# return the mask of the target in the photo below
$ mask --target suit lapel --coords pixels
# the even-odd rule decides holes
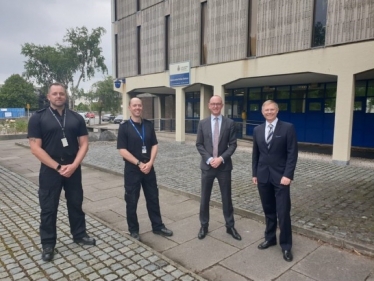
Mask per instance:
[[[259,135],[260,140],[259,138],[260,143],[264,145],[267,149],[267,144],[265,138],[266,123],[261,124],[263,125],[259,125],[261,126],[259,132],[260,130],[260,137]]]
[[[217,143],[220,143],[223,136],[224,129],[226,125],[226,120],[222,115],[222,121],[220,129],[219,142]]]
[[[208,130],[208,134],[210,141],[210,143],[213,150],[213,136],[212,132],[211,117],[210,117],[206,119],[206,122],[205,129]]]
[[[278,118],[278,121],[274,131],[273,136],[270,142],[270,144],[269,151],[272,148],[274,140],[276,136],[279,136],[279,132],[281,131],[281,125],[282,127],[281,120],[280,122]]]

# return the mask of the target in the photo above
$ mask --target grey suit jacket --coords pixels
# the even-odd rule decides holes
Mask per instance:
[[[231,157],[235,151],[237,146],[237,141],[235,125],[234,121],[226,117],[222,116],[222,122],[220,132],[219,142],[218,147],[218,156],[220,156],[224,159],[224,163],[223,163],[216,169],[220,169],[224,171],[232,170],[233,168]],[[204,170],[208,170],[212,167],[206,163],[209,158],[213,156],[213,140],[211,124],[211,115],[199,122],[197,134],[196,145],[197,149],[201,156],[200,168]]]

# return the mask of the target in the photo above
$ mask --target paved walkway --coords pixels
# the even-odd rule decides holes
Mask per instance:
[[[292,205],[292,223],[296,231],[320,239],[374,256],[374,166],[369,164],[374,160],[353,161],[351,166],[338,166],[331,163],[331,157],[300,153],[294,181],[291,187]],[[161,140],[157,159],[155,165],[159,185],[193,195],[200,196],[200,174],[199,165],[200,157],[193,142],[183,145],[170,141]],[[238,213],[248,217],[263,221],[263,215],[257,187],[251,183],[251,147],[239,146],[233,157],[234,168],[233,173],[233,203]],[[123,175],[123,162],[117,152],[115,143],[103,143],[97,142],[92,144],[84,163]],[[218,184],[212,195],[212,199],[219,203],[221,201]]]
[[[197,199],[200,187],[199,174],[196,170],[199,162],[197,152],[193,144],[181,145],[161,139],[159,156],[155,165],[159,182],[164,188],[160,189],[160,203],[165,224],[176,234],[168,239],[152,234],[143,197],[140,202],[138,213],[140,222],[142,243],[131,239],[126,235],[125,208],[123,197],[123,164],[113,143],[93,143],[85,160],[85,165],[101,166],[102,171],[85,166],[83,170],[83,182],[85,190],[84,208],[87,214],[88,232],[99,240],[97,247],[85,247],[77,246],[71,242],[65,204],[60,205],[57,253],[54,262],[45,263],[40,260],[40,249],[38,233],[38,216],[37,187],[39,164],[29,150],[14,145],[15,141],[0,141],[0,280],[199,280],[195,273],[209,280],[239,280],[302,280],[310,281],[351,280],[374,281],[374,260],[300,235],[294,234],[294,261],[290,263],[283,261],[279,246],[260,252],[256,246],[263,238],[264,225],[249,218],[262,219],[256,188],[248,182],[250,158],[249,148],[243,147],[236,152],[234,159],[233,187],[236,211],[236,227],[244,239],[240,242],[226,234],[221,208],[212,206],[209,234],[204,240],[197,240],[199,203]],[[331,214],[324,220],[333,225],[336,216],[354,221],[356,216],[365,222],[357,231],[368,230],[373,224],[373,210],[362,200],[363,204],[356,205],[357,198],[345,206],[345,210],[350,216],[345,215],[336,198],[342,198],[334,193],[339,191],[340,185],[336,181],[343,183],[351,173],[351,181],[359,181],[359,185],[374,183],[369,172],[367,179],[360,180],[370,168],[350,167],[338,167],[321,160],[310,160],[300,158],[296,180],[292,187],[293,197],[293,223],[297,225],[296,214],[303,209],[312,208],[302,216],[316,217],[322,214]],[[341,238],[336,231],[324,232],[318,229],[319,224],[307,227],[305,222],[294,228],[299,232],[304,229],[309,234],[321,235],[338,243],[347,242],[345,246],[361,244],[362,248],[354,249],[371,254],[371,244],[363,240],[355,241],[347,239],[359,235],[346,223],[349,235]],[[318,213],[312,202],[323,201],[326,207]],[[317,184],[321,179],[325,180],[330,173],[329,185]],[[325,170],[330,169],[327,175],[312,170],[317,167]],[[367,214],[354,209],[361,205],[365,206]],[[338,206],[341,212],[332,212],[328,206]],[[215,191],[214,197],[219,207],[219,196]],[[304,176],[303,182],[311,186],[304,187],[300,182]],[[108,169],[118,174],[108,173]],[[321,178],[313,178],[317,173]],[[349,193],[356,193],[354,188]],[[350,186],[347,181],[345,188]]]

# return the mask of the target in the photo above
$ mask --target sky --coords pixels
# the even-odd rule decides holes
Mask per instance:
[[[37,45],[46,45],[53,46],[57,43],[64,44],[62,40],[68,29],[85,26],[90,30],[99,27],[105,27],[106,33],[102,38],[102,53],[105,58],[105,63],[108,69],[108,75],[112,74],[111,30],[111,0],[0,0],[0,85],[13,74],[17,74],[21,75],[24,71],[24,63],[27,59],[21,53],[21,46],[26,43],[33,43]],[[106,76],[98,72],[94,78],[80,85],[84,90],[89,90],[92,84],[102,79]]]

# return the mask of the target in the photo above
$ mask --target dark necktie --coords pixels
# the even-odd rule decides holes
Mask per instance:
[[[215,122],[214,126],[213,143],[213,156],[214,158],[218,157],[218,151],[219,133],[219,126],[218,117],[216,117],[214,118]]]
[[[273,125],[271,124],[268,125],[269,129],[269,130],[266,141],[268,149],[270,148],[270,143],[272,139],[273,133]]]

